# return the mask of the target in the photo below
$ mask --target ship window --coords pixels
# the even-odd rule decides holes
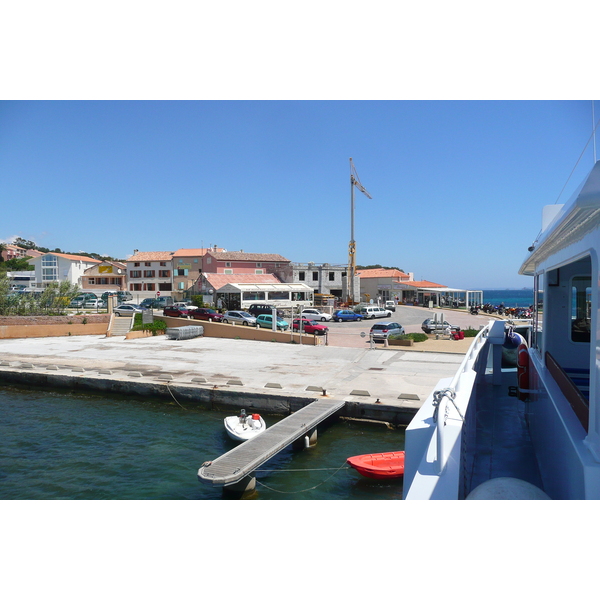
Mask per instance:
[[[544,274],[540,274],[535,277],[534,284],[534,301],[533,320],[532,343],[532,347],[541,350],[541,345],[542,341],[541,330],[544,305]]]
[[[577,342],[590,343],[591,319],[591,277],[587,276],[577,276],[572,279],[571,296],[571,337],[572,341]]]

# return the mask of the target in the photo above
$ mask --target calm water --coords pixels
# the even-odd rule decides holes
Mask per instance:
[[[533,289],[518,289],[508,290],[504,289],[502,290],[483,290],[483,303],[489,303],[496,306],[502,303],[508,308],[524,307],[528,307],[533,304]]]
[[[0,387],[0,499],[222,499],[222,489],[197,480],[197,470],[204,461],[216,458],[235,446],[223,431],[223,419],[228,413],[210,411],[189,403],[179,404],[162,400],[26,389],[19,387]],[[357,454],[404,449],[404,429],[389,430],[385,425],[340,421],[318,432],[318,445],[303,451],[285,450],[260,468],[273,471],[257,473],[257,490],[251,499],[268,500],[350,499],[375,500],[402,499],[402,480],[380,481],[366,479],[345,465],[346,458]],[[268,426],[282,418],[262,413]]]

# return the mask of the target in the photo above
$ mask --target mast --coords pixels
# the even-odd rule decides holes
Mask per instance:
[[[356,269],[355,255],[356,247],[354,236],[354,188],[355,186],[370,199],[372,198],[364,187],[360,182],[359,178],[353,163],[352,158],[350,158],[350,173],[351,195],[351,232],[349,246],[348,269],[347,285],[348,297],[348,305],[354,304],[354,281]]]

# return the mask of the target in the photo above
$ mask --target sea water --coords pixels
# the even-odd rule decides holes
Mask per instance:
[[[107,500],[111,499],[214,500],[223,498],[223,489],[198,480],[197,471],[203,462],[217,458],[235,446],[224,431],[223,420],[227,413],[205,409],[197,404],[153,398],[43,390],[13,386],[0,389],[0,499],[42,500],[49,499],[68,499]],[[404,450],[404,428],[390,429],[383,424],[339,420],[319,431],[316,446],[301,450],[285,449],[257,471],[257,490],[249,498],[258,500],[361,499],[385,500],[402,498],[402,479],[383,481],[364,478],[346,464],[346,458],[358,454]],[[285,417],[262,414],[269,427]]]
[[[483,289],[483,304],[491,304],[495,306],[500,305],[502,302],[506,308],[514,308],[518,307],[525,308],[534,304],[533,293],[533,289],[491,289],[487,290]]]

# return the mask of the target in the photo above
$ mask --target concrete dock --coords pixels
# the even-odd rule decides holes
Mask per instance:
[[[321,397],[345,400],[349,417],[368,418],[399,424],[407,424],[440,379],[453,376],[463,358],[463,353],[419,352],[387,348],[315,346],[200,337],[188,340],[170,340],[163,336],[127,340],[123,337],[108,337],[92,335],[52,338],[0,339],[0,383],[14,383],[122,393],[159,395],[179,401],[199,401],[211,408],[248,407],[266,412],[288,414]]]

